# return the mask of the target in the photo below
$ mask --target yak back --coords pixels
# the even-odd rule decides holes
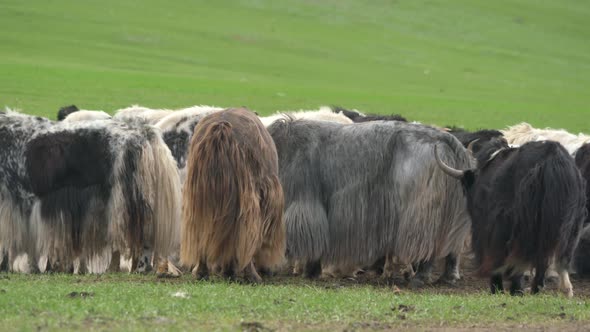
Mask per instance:
[[[46,133],[40,134],[28,143],[25,151],[26,169],[33,193],[41,199],[41,216],[46,220],[59,220],[61,214],[71,223],[72,239],[73,246],[75,251],[80,250],[80,239],[83,220],[92,204],[101,204],[104,210],[104,203],[108,198],[111,186],[111,175],[113,164],[113,159],[109,150],[110,145],[104,131],[78,130],[69,132],[65,131]]]
[[[576,230],[583,214],[583,205],[585,201],[584,186],[572,158],[559,143],[547,141],[527,143],[519,148],[508,148],[504,140],[496,138],[484,145],[477,155],[478,165],[473,182],[467,185],[468,208],[472,219],[473,247],[480,264],[480,273],[486,275],[503,264],[504,260],[509,256],[532,264],[546,263],[559,245],[577,240]]]
[[[315,121],[286,119],[275,123],[267,128],[274,139],[279,157],[279,172],[285,195],[289,255],[293,258],[318,259],[326,249],[330,248],[323,256],[326,262],[360,264],[372,262],[389,250],[395,250],[406,259],[425,259],[444,251],[448,243],[444,239],[451,233],[462,236],[464,229],[463,225],[453,225],[444,214],[452,210],[454,215],[465,214],[464,199],[460,185],[447,177],[436,167],[432,153],[434,145],[442,142],[444,147],[444,159],[456,168],[471,168],[471,162],[463,146],[452,135],[426,126],[395,121],[389,122],[382,121],[353,124],[343,124]],[[444,188],[445,196],[432,211],[421,206],[422,213],[417,210],[421,196],[429,205],[438,192],[429,196],[417,194],[425,187],[431,189]],[[417,247],[427,237],[428,245]],[[428,230],[419,230],[423,224]],[[441,218],[435,223],[432,218]]]

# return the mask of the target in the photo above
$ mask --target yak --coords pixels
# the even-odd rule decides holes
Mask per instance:
[[[471,161],[464,147],[452,135],[425,126],[395,121],[387,122],[382,121],[351,124],[288,118],[275,122],[267,128],[276,144],[279,158],[279,172],[286,199],[287,257],[305,264],[305,275],[316,278],[321,272],[321,266],[367,266],[389,253],[405,263],[434,259],[460,252],[469,228],[469,219],[461,186],[449,180],[438,168],[429,151],[438,140],[445,141],[445,159],[455,165],[470,166]],[[444,276],[453,279],[455,274]]]
[[[264,117],[259,117],[265,127],[268,127],[278,120],[282,120],[286,115],[293,118],[298,119],[311,119],[321,121],[335,122],[342,123],[354,123],[346,115],[342,113],[334,112],[330,108],[326,106],[322,106],[317,110],[304,110],[283,112],[278,112],[272,115]]]
[[[113,118],[109,114],[103,111],[80,110],[69,114],[61,121],[68,122],[84,121],[101,120],[107,120]]]
[[[75,105],[67,105],[69,106],[65,106],[61,107],[58,111],[57,118],[58,121],[63,121],[69,114],[74,113],[80,111],[80,109]]]
[[[575,153],[574,158],[575,158],[575,162],[580,171],[582,176],[585,180],[586,186],[586,195],[587,201],[586,206],[590,211],[590,143],[586,143],[581,146]],[[590,214],[589,217],[585,220],[585,224],[590,224]]]
[[[132,105],[132,106],[115,111],[114,119],[118,120],[131,119],[141,119],[150,124],[154,125],[165,118],[179,112],[203,112],[217,110],[217,111],[222,110],[222,108],[211,106],[201,105],[177,110],[165,109],[152,109],[137,105]]]
[[[238,108],[213,113],[200,120],[194,130],[187,162],[187,178],[184,184],[181,253],[181,263],[194,267],[193,272],[197,278],[207,278],[211,269],[221,267],[226,277],[233,278],[242,271],[247,281],[257,283],[262,281],[256,269],[270,270],[283,260],[285,248],[284,201],[282,188],[279,180],[277,154],[274,142],[258,117],[248,109]]]
[[[534,141],[540,141],[549,140],[559,142],[565,147],[570,154],[574,154],[583,144],[590,142],[590,136],[581,133],[577,135],[572,134],[562,129],[550,129],[552,128],[538,129],[533,127],[527,123],[520,123],[502,131],[506,140],[510,144],[521,145],[527,142]]]
[[[170,150],[176,161],[180,176],[181,183],[184,183],[186,176],[186,163],[188,152],[188,148],[196,125],[203,117],[214,112],[220,111],[223,109],[211,107],[202,108],[194,107],[183,110],[175,111],[158,121],[155,126],[160,129],[164,141]]]
[[[48,269],[66,271],[73,267],[75,272],[81,272],[84,267],[89,273],[102,273],[107,269],[115,251],[136,261],[146,248],[153,250],[155,259],[160,261],[179,247],[180,187],[174,161],[156,129],[141,123],[107,121],[73,122],[53,122],[47,119],[8,111],[0,114],[0,136],[3,142],[2,157],[5,161],[0,167],[0,229],[0,247],[8,248],[10,268],[16,271],[28,272]],[[28,255],[27,266],[23,267],[17,256]]]
[[[334,106],[331,108],[334,113],[341,113],[356,123],[368,122],[373,121],[397,121],[408,122],[406,118],[398,114],[383,115],[379,114],[365,114],[360,112],[356,110],[349,110],[338,106]]]
[[[448,132],[454,136],[466,147],[470,146],[470,143],[472,148],[471,152],[476,152],[481,145],[489,141],[494,138],[503,136],[503,133],[501,131],[489,129],[481,129],[474,131],[469,131],[459,127],[453,126],[448,126],[444,129]]]
[[[572,259],[586,213],[585,204],[585,185],[573,159],[560,144],[552,141],[530,142],[518,147],[510,147],[504,138],[493,138],[482,146],[475,154],[477,167],[459,169],[449,166],[441,159],[435,145],[434,154],[439,167],[452,177],[460,180],[464,187],[472,222],[472,244],[479,267],[477,274],[490,277],[490,286],[492,294],[503,290],[503,277],[509,278],[511,282],[510,293],[516,295],[523,293],[523,273],[533,267],[537,270],[532,285],[532,293],[538,293],[544,285],[544,276],[550,262],[554,260],[561,280],[560,287],[570,298],[574,294],[567,269]]]
[[[586,224],[584,229],[582,232],[579,243],[576,249],[574,260],[574,268],[576,273],[578,277],[586,278],[590,277],[590,225]]]

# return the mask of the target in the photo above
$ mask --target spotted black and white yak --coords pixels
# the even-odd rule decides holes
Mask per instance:
[[[146,249],[153,250],[156,261],[162,261],[179,246],[180,185],[173,158],[155,128],[142,123],[106,121],[56,123],[46,119],[8,111],[0,114],[0,136],[3,144],[0,152],[3,162],[0,166],[0,230],[0,246],[8,249],[11,270],[26,272],[37,270],[44,271],[48,265],[54,270],[69,270],[73,265],[75,272],[81,272],[83,267],[90,273],[102,273],[108,268],[113,252],[137,259]],[[27,254],[27,266],[23,266],[18,257]]]
[[[142,119],[150,124],[154,125],[165,118],[177,112],[203,112],[215,110],[221,110],[222,108],[211,106],[201,105],[177,110],[165,109],[152,109],[136,105],[134,105],[129,107],[117,110],[113,118],[117,120],[134,119]]]
[[[285,249],[284,202],[282,189],[278,175],[278,165],[276,149],[272,139],[256,115],[247,109],[238,108],[213,113],[201,119],[195,128],[190,147],[187,177],[184,185],[181,260],[186,266],[195,266],[194,273],[199,278],[207,277],[211,268],[220,267],[226,277],[233,277],[243,271],[246,279],[253,283],[262,281],[256,269],[270,270],[282,261]]]
[[[433,145],[441,140],[445,142],[444,153],[445,159],[454,165],[471,166],[471,161],[464,147],[452,135],[429,127],[396,121],[385,122],[381,121],[355,124],[346,124],[318,121],[285,119],[275,122],[267,128],[275,141],[279,157],[279,170],[286,200],[287,256],[292,260],[304,262],[307,277],[315,277],[320,274],[322,265],[345,267],[367,266],[389,253],[405,263],[436,259],[460,251],[469,229],[469,219],[461,186],[447,177],[437,166],[431,153]],[[449,271],[445,278],[458,278],[458,271]]]
[[[223,110],[222,108],[206,106],[208,107],[194,107],[173,112],[156,123],[155,126],[160,129],[164,141],[170,150],[176,161],[180,176],[181,183],[184,183],[186,176],[186,163],[190,141],[194,132],[194,128],[202,118],[209,114]]]
[[[472,244],[479,266],[479,275],[491,276],[490,283],[492,293],[503,290],[502,280],[505,276],[511,280],[510,294],[515,295],[523,293],[523,273],[534,267],[536,271],[531,290],[536,294],[544,285],[544,276],[550,262],[554,261],[561,280],[560,287],[569,297],[574,295],[568,272],[568,267],[572,259],[586,213],[585,204],[585,185],[573,159],[559,143],[548,141],[527,143],[518,148],[511,148],[503,138],[493,138],[475,153],[477,168],[463,168],[449,167],[440,157],[435,146],[434,153],[440,168],[463,184],[472,221]]]

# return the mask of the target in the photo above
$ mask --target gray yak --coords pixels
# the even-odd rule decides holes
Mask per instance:
[[[432,260],[460,252],[469,229],[470,222],[461,185],[452,181],[438,168],[432,153],[433,145],[440,141],[445,142],[441,151],[446,162],[459,167],[471,167],[471,160],[462,144],[450,134],[425,126],[400,122],[371,122],[359,124],[344,124],[321,121],[295,120],[290,118],[277,121],[267,128],[276,144],[279,160],[279,172],[285,195],[285,221],[287,229],[287,255],[289,259],[305,263],[305,272],[308,277],[318,277],[322,264],[340,266],[366,266],[388,254],[395,256],[403,263]],[[447,271],[442,278],[453,280],[459,277],[458,270]]]

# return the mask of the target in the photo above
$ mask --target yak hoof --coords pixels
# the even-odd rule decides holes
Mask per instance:
[[[423,280],[419,278],[412,278],[409,283],[409,287],[413,289],[417,289],[422,288],[426,286],[426,282]]]
[[[444,277],[439,278],[436,282],[437,285],[440,285],[453,287],[457,287],[457,283],[460,279],[459,278],[451,277]]]

